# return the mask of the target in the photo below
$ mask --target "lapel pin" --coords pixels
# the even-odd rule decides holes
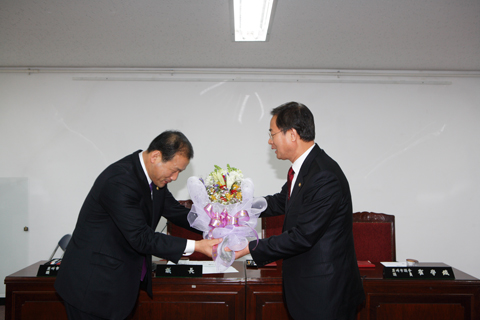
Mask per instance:
[[[159,190],[159,187],[157,185],[156,189]]]
[[[298,186],[301,187],[301,183],[299,183]]]

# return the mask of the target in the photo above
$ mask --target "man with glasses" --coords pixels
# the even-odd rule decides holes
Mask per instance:
[[[304,105],[296,102],[291,102],[272,109],[268,142],[279,160],[288,160],[292,163],[287,180],[279,193],[266,197],[268,208],[262,213],[261,217],[285,215],[283,233],[260,240],[258,244],[254,240],[243,250],[236,252],[236,259],[250,253],[259,267],[283,258],[283,276],[284,290],[288,311],[294,319],[327,319],[348,320],[355,319],[357,307],[365,298],[354,249],[352,226],[352,203],[348,182],[339,165],[314,143],[315,129],[313,113]]]

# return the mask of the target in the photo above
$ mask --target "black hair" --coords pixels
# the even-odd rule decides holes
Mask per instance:
[[[307,142],[315,140],[315,128],[314,117],[311,111],[304,105],[300,103],[296,102],[288,102],[277,107],[272,110],[271,113],[272,116],[277,116],[276,121],[276,125],[281,131],[285,132],[293,128],[296,130],[302,140]]]
[[[150,144],[147,150],[148,152],[157,151],[158,149],[162,154],[162,161],[165,162],[172,160],[174,156],[178,153],[184,156],[189,159],[189,160],[193,158],[194,154],[193,148],[190,142],[187,138],[182,132],[170,130],[171,131],[165,131],[156,137]]]

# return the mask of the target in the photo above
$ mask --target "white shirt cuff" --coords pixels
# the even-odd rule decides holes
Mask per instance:
[[[186,248],[185,248],[183,256],[188,256],[192,254],[195,250],[195,240],[193,240],[187,239],[187,241]]]

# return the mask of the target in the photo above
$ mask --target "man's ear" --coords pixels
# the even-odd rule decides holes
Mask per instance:
[[[154,150],[149,153],[149,161],[154,164],[159,162],[162,161],[162,155],[161,151],[158,150]]]
[[[290,134],[289,132],[291,140],[292,141],[296,141],[298,137],[298,133],[297,133],[296,129],[292,128],[291,130],[290,128]]]

